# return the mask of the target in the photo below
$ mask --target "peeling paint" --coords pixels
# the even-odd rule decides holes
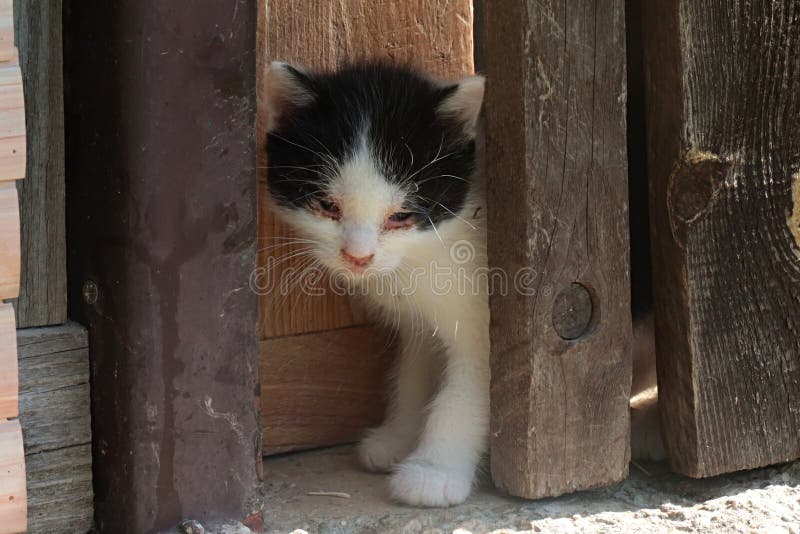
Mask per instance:
[[[206,412],[210,417],[223,419],[227,421],[233,431],[235,432],[241,443],[245,443],[245,438],[243,430],[236,417],[233,413],[218,412],[213,409],[211,397],[205,395],[204,402],[204,407]]]
[[[793,235],[795,242],[795,247],[793,247],[793,251],[800,260],[800,171],[792,176],[792,213],[787,219],[787,224],[792,235]]]

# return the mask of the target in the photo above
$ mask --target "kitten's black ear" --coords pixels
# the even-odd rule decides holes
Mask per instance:
[[[477,75],[462,79],[456,85],[445,88],[446,95],[436,110],[440,115],[455,119],[463,123],[465,133],[471,137],[475,137],[484,95],[485,83],[485,77]]]
[[[274,61],[267,68],[266,79],[265,104],[267,111],[267,131],[272,133],[278,126],[282,118],[290,115],[294,110],[312,103],[315,97],[313,86],[313,79],[311,75],[303,70],[282,62]]]

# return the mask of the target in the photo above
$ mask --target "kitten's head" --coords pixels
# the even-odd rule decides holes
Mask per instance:
[[[431,237],[444,220],[457,217],[465,202],[476,167],[476,130],[484,89],[484,78],[475,75],[456,83],[439,83],[409,70],[377,64],[354,65],[331,74],[316,74],[276,61],[267,71],[268,153],[268,186],[276,211],[304,237],[314,241],[313,254],[329,268],[359,274],[370,268],[388,272],[398,268],[413,248]]]

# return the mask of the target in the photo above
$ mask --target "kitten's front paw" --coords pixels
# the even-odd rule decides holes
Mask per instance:
[[[390,492],[393,499],[406,504],[417,506],[440,507],[449,506],[463,503],[470,494],[475,469],[458,469],[426,461],[414,459],[408,459],[398,465],[390,480]]]
[[[366,434],[359,444],[358,453],[360,462],[365,469],[372,472],[387,472],[410,453],[413,446],[409,441],[408,436],[384,426],[368,430]]]
[[[658,404],[654,402],[631,409],[631,457],[634,459],[650,461],[662,461],[666,459],[666,452],[661,433]]]

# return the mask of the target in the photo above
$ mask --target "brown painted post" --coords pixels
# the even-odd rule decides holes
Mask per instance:
[[[484,56],[488,81],[486,108],[490,264],[514,277],[509,295],[492,294],[491,472],[496,485],[513,494],[534,499],[621,481],[627,474],[629,454],[629,417],[631,324],[629,274],[625,100],[625,25],[623,1],[540,2],[529,9],[530,2],[515,0],[503,3],[484,2],[485,45]]]
[[[88,326],[90,334],[94,476],[98,532],[139,533],[175,526],[181,518],[244,518],[259,508],[257,496],[260,450],[257,321],[257,297],[247,286],[256,252],[255,90],[256,0],[122,0],[114,2],[66,1],[65,6],[65,55],[70,313]]]
[[[691,476],[700,477],[800,458],[800,120],[800,7],[796,1],[733,3],[704,0],[642,1],[644,23],[651,216],[660,396],[663,426],[672,469]]]

